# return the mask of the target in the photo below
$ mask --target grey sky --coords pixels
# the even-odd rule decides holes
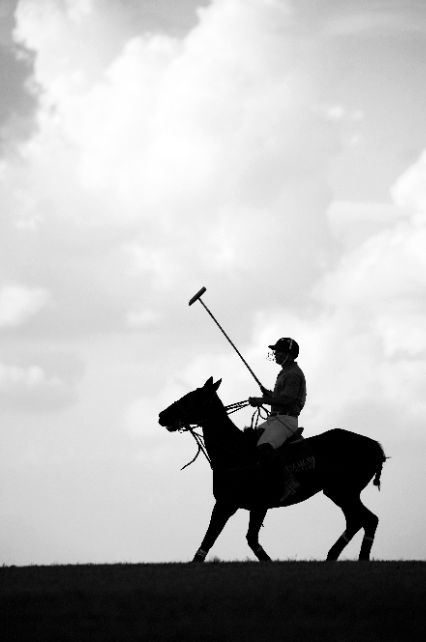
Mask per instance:
[[[187,300],[204,284],[210,304],[264,383],[272,386],[277,370],[266,358],[267,344],[284,335],[294,336],[301,345],[300,363],[308,379],[308,399],[302,420],[308,435],[338,425],[378,438],[392,459],[385,465],[382,493],[367,488],[364,500],[382,519],[374,555],[385,559],[425,558],[424,520],[418,508],[424,493],[421,463],[424,450],[425,302],[425,107],[426,9],[421,2],[226,0],[207,2],[66,0],[23,0],[1,4],[0,285],[1,546],[4,563],[187,560],[198,546],[212,507],[210,470],[200,461],[181,474],[178,469],[192,457],[193,446],[185,436],[167,434],[156,424],[159,410],[212,375],[223,378],[221,396],[226,403],[255,394],[252,380],[200,307],[187,308]],[[340,513],[320,495],[302,507],[270,513],[262,536],[274,557],[321,558],[341,528]],[[247,515],[240,513],[224,533],[214,553],[227,559],[247,557],[243,535]],[[315,543],[310,536],[313,522],[319,531]],[[236,419],[239,426],[250,420],[248,413]]]

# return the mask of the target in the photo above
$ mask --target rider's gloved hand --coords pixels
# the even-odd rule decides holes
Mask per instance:
[[[254,407],[259,407],[263,405],[264,401],[262,397],[249,397],[248,402],[249,400],[249,404]]]
[[[262,386],[261,387],[261,391],[264,396],[270,396],[272,395],[272,391],[269,390]]]

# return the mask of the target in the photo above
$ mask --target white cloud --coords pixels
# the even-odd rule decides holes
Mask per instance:
[[[343,244],[345,251],[360,247],[365,241],[374,237],[379,233],[392,227],[406,216],[406,212],[397,205],[389,202],[381,203],[382,202],[373,203],[351,202],[333,201],[328,209],[327,215],[331,230],[339,243]]]
[[[407,169],[398,179],[393,187],[392,192],[393,199],[400,207],[405,208],[415,214],[417,220],[419,217],[421,223],[425,224],[426,210],[426,149],[420,156],[418,160]]]
[[[410,222],[398,224],[393,228],[384,231],[369,239],[344,258],[336,271],[326,278],[318,289],[320,298],[330,306],[336,301],[348,308],[358,309],[363,315],[381,311],[393,313],[403,305],[423,310],[424,302],[422,295],[426,286],[426,259],[424,249],[426,238],[426,230]]]
[[[327,109],[317,102],[316,88],[294,61],[294,52],[284,36],[292,21],[284,2],[234,2],[216,2],[200,13],[200,23],[182,40],[162,35],[143,35],[124,38],[112,57],[101,50],[105,32],[79,52],[69,45],[76,36],[75,23],[90,25],[103,13],[99,4],[88,5],[80,16],[70,16],[68,4],[59,8],[43,2],[36,8],[23,2],[18,18],[17,35],[37,52],[35,75],[42,90],[39,115],[40,131],[23,150],[32,182],[43,195],[56,205],[38,214],[47,224],[45,236],[69,233],[81,250],[70,259],[70,267],[80,281],[85,270],[94,287],[86,304],[99,308],[99,296],[121,309],[122,329],[152,329],[157,321],[175,317],[176,298],[160,294],[176,291],[182,295],[182,307],[191,294],[190,285],[196,277],[220,285],[225,303],[240,314],[232,316],[234,332],[244,331],[246,341],[256,313],[264,307],[287,307],[298,320],[313,305],[324,333],[323,360],[335,336],[343,343],[353,343],[360,355],[375,349],[377,360],[390,359],[402,352],[413,356],[423,351],[421,333],[422,308],[418,298],[424,286],[422,253],[423,233],[399,206],[412,198],[413,188],[397,186],[396,206],[336,204],[326,220],[324,215],[330,198],[324,168],[339,148],[338,128],[360,120],[362,112],[335,105]],[[328,267],[334,249],[327,223],[346,242],[345,253],[333,270]],[[92,240],[107,237],[109,227],[120,230],[120,236],[100,245],[100,270],[90,258]],[[186,326],[178,323],[183,345],[192,334],[192,318],[187,315]],[[171,341],[175,323],[160,329]],[[46,21],[53,26],[40,35],[40,23]],[[53,161],[57,180],[53,186],[49,178]],[[402,182],[422,184],[410,173]],[[82,59],[90,71],[82,77]],[[148,355],[151,335],[146,336]]]
[[[0,288],[0,327],[14,327],[22,325],[39,312],[50,301],[51,297],[48,291],[43,288],[33,288],[16,284],[8,284]]]
[[[424,153],[397,181],[392,191],[395,205],[337,204],[330,213],[332,223],[339,236],[350,239],[344,254],[332,270],[317,282],[311,293],[319,306],[308,320],[292,315],[283,317],[283,326],[297,326],[308,347],[305,357],[313,379],[315,406],[312,410],[307,406],[308,417],[314,420],[331,416],[349,418],[358,414],[361,408],[375,408],[374,415],[391,413],[396,417],[389,438],[405,434],[409,424],[417,439],[422,439],[420,428],[426,410],[421,389],[426,373],[426,253],[425,205],[423,201],[424,181]],[[311,350],[316,357],[313,361]]]
[[[82,3],[83,10],[72,15],[70,4],[22,0],[17,11],[16,39],[35,52],[34,80],[39,89],[38,130],[4,166],[2,190],[9,204],[9,224],[16,229],[14,242],[23,247],[38,276],[55,294],[56,312],[47,331],[89,332],[94,329],[135,326],[135,310],[149,308],[153,318],[174,302],[174,297],[159,297],[160,292],[187,294],[183,285],[199,279],[217,284],[227,281],[227,297],[234,296],[245,311],[247,324],[256,305],[247,295],[258,287],[262,297],[261,306],[266,304],[265,280],[273,290],[287,289],[292,300],[299,300],[316,275],[325,268],[331,241],[324,216],[330,195],[326,180],[326,167],[339,148],[338,125],[316,108],[319,88],[304,71],[294,51],[295,41],[285,35],[292,23],[286,2],[215,2],[201,11],[198,25],[182,39],[153,33],[128,36],[120,19],[115,27],[104,3]],[[284,253],[288,264],[298,264],[297,273],[281,268]],[[18,258],[11,258],[11,270]]]
[[[13,366],[6,366],[2,365],[0,368],[0,387],[4,389],[9,384],[13,385],[22,383],[24,385],[30,387],[38,385],[44,381],[44,373],[38,366],[31,366],[26,369]]]
[[[11,409],[31,412],[36,411],[45,412],[51,410],[60,409],[75,401],[75,391],[73,386],[55,374],[48,374],[38,365],[21,366],[19,365],[0,363],[0,397],[2,406]]]

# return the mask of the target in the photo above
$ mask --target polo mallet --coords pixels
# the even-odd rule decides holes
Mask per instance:
[[[189,306],[193,305],[197,300],[198,300],[213,320],[227,340],[243,362],[256,382],[259,386],[263,393],[264,388],[260,381],[255,374],[252,369],[242,355],[233,342],[201,298],[206,291],[206,287],[202,287],[189,301]]]

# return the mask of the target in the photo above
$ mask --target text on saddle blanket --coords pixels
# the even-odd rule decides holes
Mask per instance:
[[[315,458],[309,444],[302,438],[292,443],[288,442],[284,443],[282,447],[278,451],[283,464],[289,472],[300,472],[315,469]]]

